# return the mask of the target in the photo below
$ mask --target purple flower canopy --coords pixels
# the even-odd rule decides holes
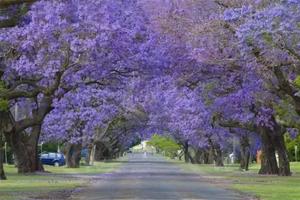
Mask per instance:
[[[257,137],[256,131],[248,127],[265,127],[272,129],[278,123],[292,128],[293,135],[298,128],[300,105],[297,95],[299,88],[296,81],[299,76],[300,48],[300,0],[287,0],[278,2],[249,0],[242,3],[232,1],[229,8],[224,8],[212,1],[143,1],[139,0],[121,1],[104,0],[100,1],[88,0],[83,3],[79,0],[53,1],[42,0],[33,3],[21,23],[16,27],[0,29],[0,55],[6,55],[0,61],[3,66],[2,82],[8,86],[17,85],[13,89],[28,94],[8,98],[11,106],[26,104],[31,108],[27,116],[33,116],[35,111],[43,106],[47,99],[51,108],[42,118],[42,140],[70,141],[74,143],[94,140],[100,129],[104,129],[116,119],[124,116],[127,121],[127,130],[118,134],[119,141],[127,147],[138,137],[148,138],[154,133],[170,135],[181,140],[188,140],[192,146],[206,148],[211,140],[225,148],[230,142],[229,138],[242,136],[245,132]],[[233,132],[226,126],[230,121],[230,128],[238,128]],[[288,90],[281,86],[290,83]]]

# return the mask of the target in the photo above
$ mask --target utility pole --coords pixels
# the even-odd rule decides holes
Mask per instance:
[[[41,155],[43,152],[43,142],[41,142]]]
[[[61,153],[61,151],[59,143],[57,145],[57,153]]]
[[[294,146],[295,150],[295,161],[298,162],[298,146],[296,145]]]
[[[96,146],[94,143],[93,145],[90,156],[90,163],[88,164],[93,165],[94,165],[95,155],[96,150]]]
[[[236,163],[235,162],[236,156],[236,144],[237,146],[236,142],[237,144],[236,137],[233,137],[233,153],[232,164]]]
[[[5,149],[4,147],[5,153],[5,163],[8,164],[7,151],[7,142],[5,142]]]

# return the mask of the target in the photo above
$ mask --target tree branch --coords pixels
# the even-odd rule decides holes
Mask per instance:
[[[219,120],[218,119],[217,124],[223,127],[230,128],[240,128],[245,129],[250,131],[255,132],[257,128],[254,124],[248,123],[242,123],[237,121],[229,120],[225,121],[221,120]]]
[[[0,8],[3,8],[8,7],[14,5],[19,5],[25,3],[32,3],[38,0],[0,0]]]
[[[33,98],[37,96],[41,91],[38,89],[36,89],[32,91],[12,90],[14,91],[1,91],[0,94],[0,98],[7,99],[7,100],[11,100],[19,98]]]

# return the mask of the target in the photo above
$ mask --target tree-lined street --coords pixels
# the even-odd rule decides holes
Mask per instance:
[[[49,172],[59,179],[63,178],[64,171],[80,174],[84,170],[95,172],[120,159],[137,148],[151,146],[150,152],[195,165],[196,170],[209,168],[207,174],[215,175],[213,169],[218,169],[224,177],[232,180],[231,184],[241,192],[248,191],[265,199],[281,197],[289,190],[286,185],[297,189],[298,179],[298,163],[300,156],[300,0],[100,0],[0,0],[0,187],[8,196],[15,191],[17,199],[23,189],[30,192],[33,185],[16,187],[18,178],[22,181],[36,180],[35,184],[43,182]],[[235,193],[209,184],[195,173],[185,173],[158,157],[135,155],[118,171],[86,189],[86,195],[115,198],[151,198],[189,198],[218,199],[223,192],[222,198],[235,198]],[[77,184],[73,176],[71,183],[66,185],[68,191],[82,186],[86,181]],[[298,200],[298,193],[287,192],[288,198]],[[275,179],[279,186],[276,190],[268,187]],[[45,194],[51,189],[52,184],[45,183]],[[245,185],[235,185],[235,180]],[[250,181],[247,176],[254,176]]]
[[[149,199],[182,200],[187,199],[226,200],[241,200],[250,199],[245,195],[218,187],[204,180],[198,175],[194,173],[190,173],[185,171],[178,166],[159,155],[146,154],[142,153],[136,153],[128,156],[128,161],[123,161],[123,165],[120,169],[113,173],[101,175],[94,181],[92,185],[87,188],[83,188],[80,192],[73,194],[71,199],[77,200],[92,199],[90,200],[107,199]]]

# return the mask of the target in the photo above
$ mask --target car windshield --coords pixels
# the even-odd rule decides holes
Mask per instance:
[[[42,153],[41,158],[47,158],[48,156],[48,154],[43,154]]]
[[[57,154],[58,159],[59,158],[62,158],[64,156],[61,154]]]
[[[57,153],[49,153],[49,157],[53,158],[57,157],[56,154]]]

